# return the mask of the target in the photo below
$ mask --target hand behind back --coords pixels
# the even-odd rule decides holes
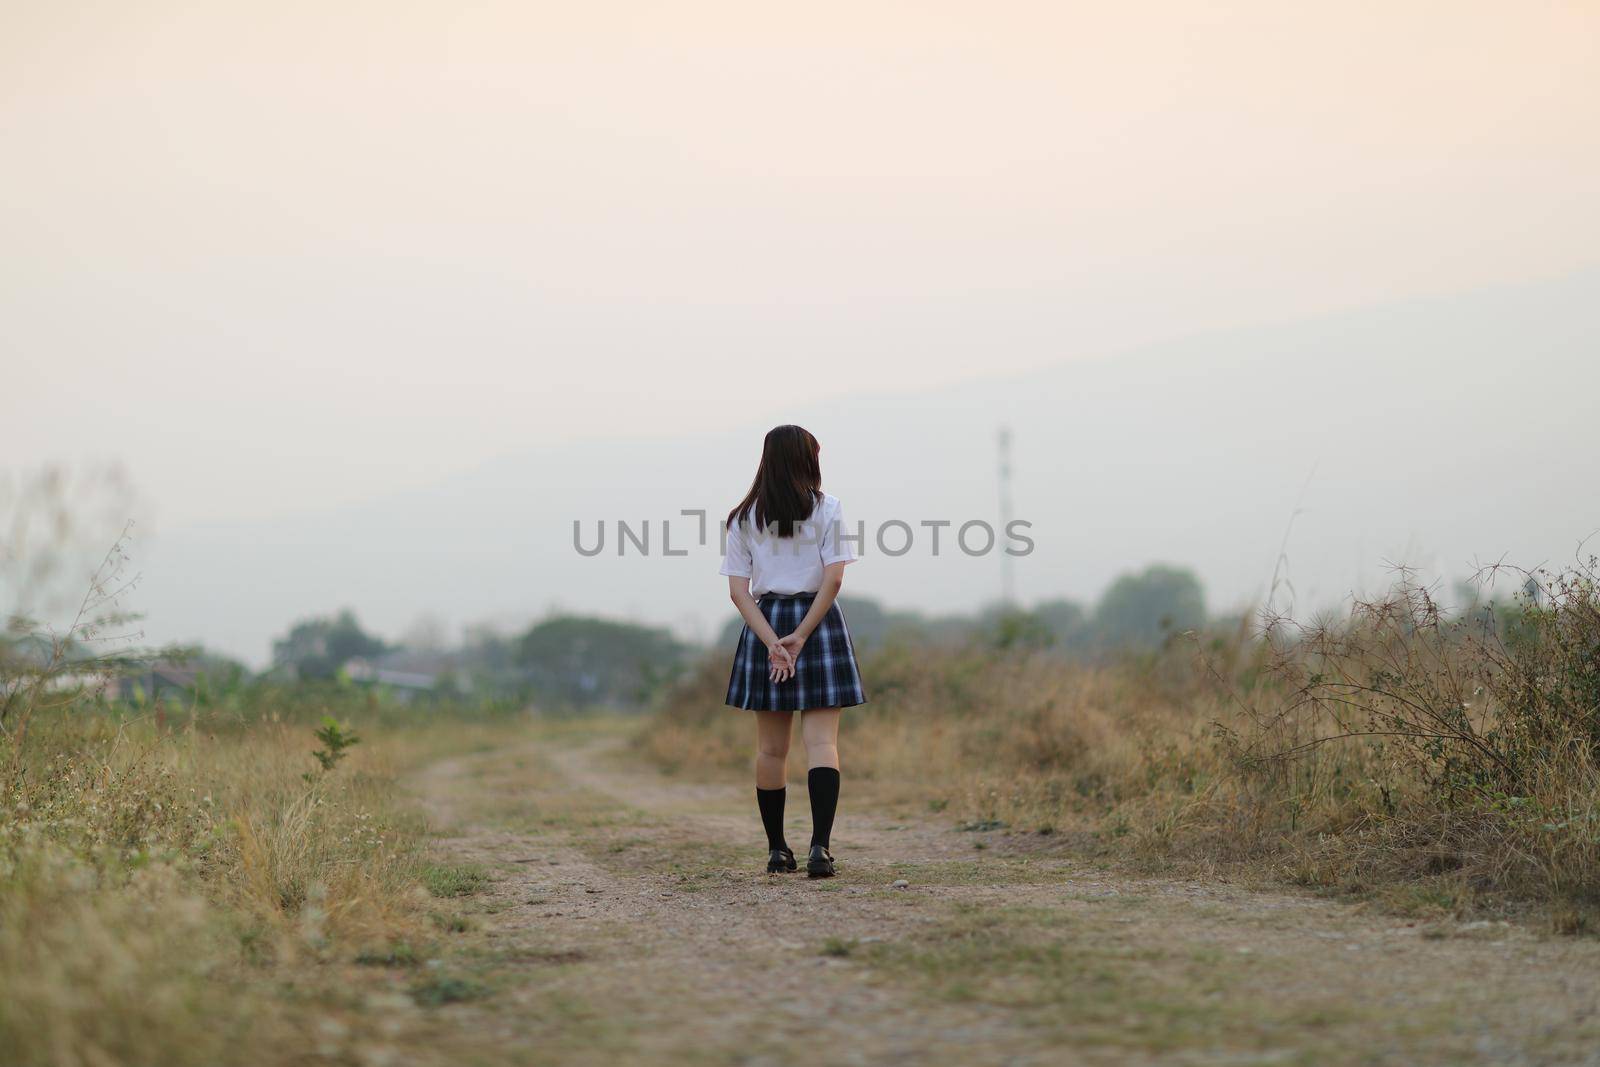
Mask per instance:
[[[774,682],[782,682],[794,676],[798,650],[785,643],[790,639],[785,638],[768,645],[769,663],[769,679]]]

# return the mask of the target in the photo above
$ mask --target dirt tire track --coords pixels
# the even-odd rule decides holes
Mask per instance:
[[[439,846],[454,859],[499,868],[486,935],[511,959],[583,961],[537,982],[606,1005],[624,1032],[607,1048],[568,1047],[552,1060],[514,1056],[512,1062],[615,1062],[618,1047],[634,1062],[1031,1064],[1281,1062],[1306,1054],[1305,1041],[1289,1040],[1279,1049],[1081,1047],[1003,1005],[932,1000],[852,959],[830,958],[819,950],[829,937],[861,945],[927,937],[953,906],[1036,907],[1085,917],[1099,933],[1218,959],[1249,957],[1264,963],[1259,981],[1246,975],[1237,993],[1285,1002],[1347,1001],[1361,1011],[1436,1020],[1426,1056],[1404,1038],[1376,1032],[1353,1059],[1347,1042],[1363,1033],[1359,1022],[1326,1037],[1345,1043],[1339,1062],[1600,1063],[1590,1038],[1600,1011],[1600,947],[1592,941],[1550,938],[1514,927],[1464,928],[1463,935],[1430,938],[1424,925],[1296,893],[1262,893],[1228,885],[1118,876],[1061,856],[1029,857],[1024,882],[1002,836],[962,833],[933,815],[902,822],[851,806],[848,780],[835,839],[842,877],[831,882],[761,874],[764,851],[753,803],[735,784],[674,781],[644,767],[618,764],[618,740],[532,745],[538,769],[520,776],[553,794],[594,794],[624,811],[622,819],[531,834],[496,828],[464,814],[483,787],[472,775],[510,754],[492,753],[435,763],[417,779],[431,819],[451,833]],[[888,888],[901,872],[970,868],[974,877],[953,885],[911,877],[908,889]],[[512,1045],[537,1039],[482,1007],[482,1021]],[[804,789],[790,787],[790,830],[810,824]],[[1105,900],[1129,902],[1108,918]],[[987,835],[991,849],[973,849]]]

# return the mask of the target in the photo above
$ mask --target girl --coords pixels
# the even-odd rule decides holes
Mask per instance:
[[[726,703],[755,712],[757,724],[756,794],[769,845],[768,873],[797,870],[797,863],[782,833],[792,712],[801,712],[814,826],[806,868],[809,878],[832,877],[835,865],[828,845],[840,786],[837,740],[841,708],[865,703],[859,670],[845,621],[835,601],[846,565],[856,558],[851,542],[843,538],[839,500],[822,492],[818,441],[799,425],[781,425],[766,434],[761,460],[749,493],[728,515],[725,557],[720,573],[728,577],[731,598],[745,621],[737,646]]]

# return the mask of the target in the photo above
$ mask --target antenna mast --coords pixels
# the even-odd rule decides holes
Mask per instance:
[[[998,429],[998,477],[1000,518],[1001,528],[996,543],[1003,546],[1012,520],[1012,469],[1011,456],[1012,434],[1010,427],[1003,424]],[[1014,558],[1001,547],[1001,605],[1007,609],[1015,604],[1014,574]]]

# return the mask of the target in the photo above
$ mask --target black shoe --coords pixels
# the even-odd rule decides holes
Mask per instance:
[[[820,878],[833,877],[835,873],[833,857],[827,848],[821,845],[813,845],[810,850],[808,858],[807,869],[808,878]]]
[[[771,850],[766,870],[770,873],[782,873],[797,871],[797,862],[793,852],[787,848]]]

